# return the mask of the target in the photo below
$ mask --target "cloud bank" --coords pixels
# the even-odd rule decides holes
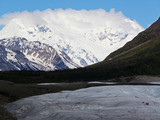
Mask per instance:
[[[139,25],[138,24],[135,20],[133,21],[123,15],[122,12],[117,12],[113,9],[112,9],[108,12],[102,9],[92,10],[81,10],[65,9],[67,10],[59,9],[54,10],[49,9],[42,11],[37,10],[33,12],[24,11],[22,12],[16,12],[3,15],[0,19],[0,25],[2,25],[4,26],[11,22],[12,20],[16,19],[20,20],[24,24],[30,25],[41,24],[49,24],[64,25],[67,27],[74,29],[78,28],[81,29],[93,28],[99,26],[103,26],[105,27],[109,25],[114,27],[126,29],[126,30],[134,27],[135,24]],[[139,29],[142,29],[141,25]]]

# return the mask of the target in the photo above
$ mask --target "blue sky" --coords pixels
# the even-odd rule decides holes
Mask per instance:
[[[92,9],[100,9],[98,8],[104,9],[108,12],[111,8],[115,8],[116,11],[120,11],[127,17],[133,20],[135,20],[141,25],[145,28],[146,28],[155,21],[157,20],[160,15],[160,0],[0,0],[0,17],[5,14],[14,12],[27,10],[27,11],[44,10],[50,8],[54,10],[55,9],[60,8],[65,9],[70,8],[78,10],[85,9],[89,10]]]

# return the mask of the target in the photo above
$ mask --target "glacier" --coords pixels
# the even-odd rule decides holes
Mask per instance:
[[[114,86],[112,85],[110,86],[93,87],[72,91],[64,91],[57,93],[46,94],[42,95],[25,98],[6,105],[7,110],[13,114],[19,120],[76,120],[131,120],[160,120],[160,86],[149,86],[141,85],[137,86],[133,85],[122,85]]]

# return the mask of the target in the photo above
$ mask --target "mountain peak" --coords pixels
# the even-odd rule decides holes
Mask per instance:
[[[0,32],[0,39],[9,38],[16,36],[25,38],[29,41],[33,42],[34,41],[38,41],[46,44],[51,46],[58,52],[63,52],[67,54],[72,60],[75,63],[82,67],[96,63],[103,60],[112,52],[123,46],[127,42],[129,41],[144,29],[137,23],[138,22],[133,21],[118,13],[115,13],[113,17],[106,12],[101,10],[86,11],[66,10],[56,10],[56,12],[51,10],[37,13],[38,15],[29,12],[23,16],[23,13],[11,20],[10,20]]]

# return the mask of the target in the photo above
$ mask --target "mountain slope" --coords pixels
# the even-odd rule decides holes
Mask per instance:
[[[102,62],[92,66],[87,69],[99,69],[104,74],[102,76],[107,78],[108,77],[127,76],[133,75],[148,74],[160,74],[160,17],[157,21],[146,30],[143,32],[142,32],[131,41],[129,42],[123,47],[112,53]]]
[[[141,46],[144,44],[148,44],[146,43],[153,41],[153,39],[160,35],[160,18],[147,29],[143,32],[142,32],[131,41],[127,43],[124,47],[119,49],[108,56],[107,59],[109,59],[116,56],[117,55],[119,55],[123,53],[131,50]]]
[[[37,11],[32,13],[30,12],[24,12],[20,13],[13,18],[14,14],[5,26],[0,32],[0,39],[17,36],[19,37],[23,37],[30,41],[38,41],[47,45],[51,46],[58,52],[63,52],[67,54],[71,59],[75,63],[82,67],[96,63],[100,61],[104,60],[107,55],[121,47],[127,42],[131,40],[143,29],[138,23],[127,18],[121,13],[113,10],[109,13],[103,10],[93,10],[89,11],[85,10],[81,10],[79,11],[70,9],[64,10],[59,9],[57,10],[51,10],[50,9],[43,11]]]
[[[0,46],[0,52],[1,50],[0,57],[0,71],[16,70],[38,70],[38,68],[43,68],[44,70],[44,67],[33,62],[30,62],[24,55],[24,54],[19,51],[15,51],[7,48],[1,45]]]
[[[160,19],[157,20],[157,21],[146,30],[142,32],[138,35],[131,41],[129,42],[123,47],[112,53],[103,61],[99,63],[83,68],[75,70],[71,70],[66,73],[59,72],[58,74],[62,74],[67,78],[74,81],[75,80],[102,80],[106,79],[115,78],[123,76],[144,75],[160,75]],[[59,80],[63,80],[62,76]],[[56,76],[54,72],[52,74]]]
[[[142,57],[144,54],[146,56],[152,55],[151,56],[157,53],[158,51],[159,53],[159,49],[158,49],[160,41],[159,39],[160,35],[160,17],[155,23],[148,28],[148,29],[141,33],[131,41],[129,42],[123,47],[116,51],[112,53],[107,57],[105,61],[113,59],[113,61],[116,57],[118,59],[122,59],[122,57],[123,55],[123,58],[132,57],[135,55],[137,55],[141,54],[142,56],[138,56],[138,57]],[[141,53],[144,52],[143,54]]]
[[[52,47],[45,44],[40,43],[39,41],[29,42],[27,39],[18,37],[12,37],[14,38],[4,39],[0,40],[1,50],[1,54],[0,56],[1,60],[1,64],[0,69],[4,71],[5,70],[50,70],[65,69],[78,67],[64,52],[60,52],[59,50],[59,53],[54,49]]]

